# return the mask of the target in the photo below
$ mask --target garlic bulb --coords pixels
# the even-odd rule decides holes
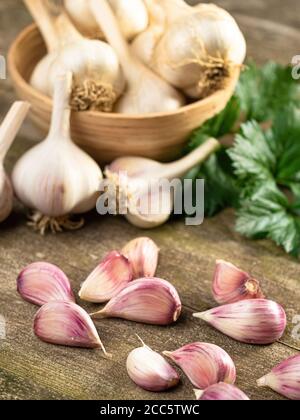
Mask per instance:
[[[131,40],[132,39],[147,28],[149,19],[148,16],[148,12],[143,0],[108,0],[119,22],[122,33],[127,40]],[[90,9],[86,0],[64,0],[65,7],[72,19],[79,29],[88,36],[95,38],[97,36],[101,36],[103,35]]]
[[[179,179],[194,167],[204,161],[221,146],[216,139],[210,139],[186,156],[172,163],[164,164],[148,159],[136,157],[129,157],[119,158],[106,168],[105,174],[111,185],[112,192],[118,191],[122,197],[122,201],[126,202],[128,207],[125,212],[125,216],[130,223],[140,228],[147,229],[158,227],[168,221],[173,210],[174,202],[174,198],[170,192],[168,181]]]
[[[234,384],[236,380],[236,369],[234,363],[229,355],[221,348],[213,344],[196,342],[196,343],[189,344],[173,352],[166,351],[162,353],[176,363],[184,372],[195,387],[199,389],[205,389],[212,385],[220,382],[224,382],[230,384]]]
[[[162,356],[147,346],[142,342],[143,346],[132,351],[127,358],[127,371],[129,376],[135,384],[144,389],[151,392],[161,392],[166,391],[178,385],[180,378],[176,371]]]
[[[182,306],[179,295],[174,287],[167,281],[157,278],[146,278],[133,281],[127,286],[116,296],[100,311],[91,315],[94,319],[113,318],[119,318],[140,323],[155,325],[169,325],[176,322],[181,314]]]
[[[57,78],[55,83],[54,106],[50,131],[46,139],[26,153],[17,163],[13,171],[12,179],[16,194],[22,203],[29,208],[37,211],[33,221],[35,228],[44,233],[49,228],[54,232],[59,231],[63,228],[72,229],[82,227],[82,221],[77,224],[72,224],[68,218],[69,214],[82,214],[94,209],[96,202],[100,183],[102,179],[102,172],[97,163],[72,142],[70,135],[70,114],[69,99],[72,87],[72,74],[68,73]]]
[[[107,112],[111,112],[114,104],[125,88],[125,82],[117,56],[111,47],[106,42],[86,39],[79,33],[64,13],[55,20],[50,14],[42,0],[25,0],[27,6],[38,25],[46,42],[49,54],[44,57],[36,67],[31,77],[30,84],[36,89],[49,96],[53,96],[55,80],[62,72],[72,72],[74,76],[71,103],[72,108],[79,111],[96,110]]]
[[[71,287],[70,282],[64,272],[54,265],[44,262],[39,262],[31,264],[22,270],[17,279],[17,289],[23,299],[36,305],[41,306],[52,301],[76,302]]]
[[[106,38],[117,54],[123,69],[127,82],[127,89],[124,95],[120,99],[115,107],[116,112],[130,114],[140,114],[173,111],[181,107],[185,102],[185,98],[166,82],[137,60],[130,50],[121,33],[116,19],[111,9],[106,0],[88,0],[94,15]]]
[[[144,238],[137,238],[129,242],[121,251],[124,256],[127,257],[132,267],[134,279],[153,277],[155,276],[157,268],[159,256],[159,249],[155,243],[149,238],[142,237]]]
[[[164,8],[168,23],[163,36],[158,41],[154,49],[151,59],[147,64],[172,85],[182,90],[189,96],[193,98],[204,98],[219,89],[223,88],[235,69],[241,67],[246,55],[246,42],[236,22],[231,15],[224,10],[212,4],[201,4],[196,7],[190,7],[182,0],[159,0],[159,4]],[[145,59],[149,54],[144,52],[140,57]]]
[[[265,345],[274,343],[282,337],[285,331],[287,322],[286,314],[283,308],[276,303],[268,300],[260,299],[255,300],[246,300],[212,309],[204,313],[194,314],[194,317],[199,318],[206,322],[224,334],[234,339],[243,343],[261,345]]]
[[[258,387],[268,387],[272,389],[276,392],[286,397],[291,400],[300,400],[300,355],[296,355],[284,361],[277,366],[267,375],[257,381]]]
[[[265,298],[261,290],[259,282],[247,273],[239,269],[231,263],[221,260],[217,260],[212,290],[215,301],[220,304],[227,304],[249,299],[258,299]]]
[[[28,112],[30,105],[24,102],[15,102],[2,123],[0,127],[0,223],[7,219],[11,212],[13,207],[13,189],[10,180],[6,174],[4,168],[4,160],[16,136],[18,131]]]
[[[249,399],[244,392],[243,392],[236,387],[232,385],[224,383],[220,383],[213,385],[208,388],[204,391],[199,390],[195,390],[196,399],[203,401],[235,401],[233,400],[242,401],[249,401]]]

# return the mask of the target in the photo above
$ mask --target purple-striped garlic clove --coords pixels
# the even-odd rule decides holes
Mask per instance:
[[[154,277],[156,273],[158,263],[159,253],[159,249],[152,239],[145,237],[141,237],[131,241],[125,246],[121,252],[125,257],[127,257],[132,266],[133,270],[133,275],[135,279],[138,279],[146,277]]]
[[[224,383],[219,383],[213,385],[209,387],[203,391],[199,390],[195,390],[196,399],[201,401],[213,401],[217,400],[224,401],[232,401],[236,400],[241,401],[248,401],[250,400],[246,394],[239,389],[233,385]]]
[[[263,387],[268,387],[285,397],[291,400],[300,400],[300,355],[296,355],[284,361],[277,366],[267,375],[257,381],[258,386]]]
[[[172,360],[182,369],[193,385],[198,389],[205,389],[214,384],[221,382],[232,384],[234,384],[236,380],[236,368],[230,356],[221,348],[212,344],[196,342],[197,343],[189,344],[173,352],[164,351],[163,354]]]
[[[127,286],[116,296],[100,311],[91,315],[94,319],[111,318],[119,318],[141,323],[155,325],[168,325],[177,321],[181,313],[182,307],[179,296],[175,288],[168,282],[164,280],[156,278],[143,278],[132,282]]]
[[[145,390],[152,392],[162,392],[172,388],[178,385],[180,378],[176,371],[162,356],[147,346],[142,342],[143,346],[132,351],[129,355],[127,361],[127,371],[129,376],[135,384]]]
[[[278,304],[272,301],[263,299],[247,300],[215,308],[206,312],[194,314],[194,317],[199,318],[203,320],[224,334],[240,342],[250,344],[263,345],[272,344],[281,338],[285,331],[287,322],[285,310]]]
[[[132,268],[130,263],[126,257],[115,251],[113,251],[103,260],[89,276],[83,284],[79,293],[79,295],[82,300],[94,303],[103,303],[108,301],[118,294],[133,279]]]
[[[64,273],[64,272],[54,265],[43,262],[36,262],[26,267],[19,275],[17,279],[17,289],[23,299],[36,305],[41,306],[49,302],[58,301],[75,302],[75,300],[69,280]]]
[[[265,298],[261,290],[259,282],[248,274],[247,272],[241,270],[232,264],[223,260],[217,260],[212,290],[213,296],[217,303],[221,304],[227,304],[249,299],[258,299]]]
[[[96,329],[89,315],[80,307],[74,303],[70,302],[50,302],[41,307],[37,313],[34,320],[34,331],[36,336],[43,341],[51,344],[74,347],[89,348],[101,348],[107,357],[108,355],[100,339]]]

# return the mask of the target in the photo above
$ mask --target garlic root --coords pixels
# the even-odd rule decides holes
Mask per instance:
[[[2,123],[0,127],[0,223],[4,221],[11,213],[13,206],[13,189],[10,180],[6,174],[3,166],[5,158],[28,112],[30,105],[25,102],[15,102]]]

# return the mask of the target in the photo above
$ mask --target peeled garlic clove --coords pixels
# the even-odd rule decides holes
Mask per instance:
[[[135,384],[145,390],[153,392],[162,392],[174,387],[179,383],[180,377],[176,371],[161,355],[155,352],[143,343],[143,347],[137,348],[130,353],[127,360],[127,371],[129,376]]]
[[[283,308],[276,303],[268,300],[260,299],[255,300],[247,300],[228,305],[222,306],[202,313],[194,314],[194,317],[199,318],[203,320],[224,334],[238,341],[249,344],[265,345],[274,343],[281,338],[285,330],[287,322],[286,314]]]
[[[214,298],[219,304],[227,304],[249,299],[260,299],[265,297],[262,292],[258,281],[250,276],[249,274],[239,269],[231,263],[218,259],[214,276],[213,286],[212,290]]]
[[[98,265],[83,284],[79,293],[80,298],[83,300],[95,303],[100,303],[107,302],[119,293],[133,278],[131,265],[127,258],[115,251],[113,251]]]
[[[69,280],[63,272],[63,271],[54,265],[43,262],[37,262],[26,267],[19,275],[17,279],[17,290],[23,298],[25,300],[36,305],[40,306],[53,301],[75,302],[75,300]]]
[[[133,269],[133,275],[135,279],[139,279],[145,277],[153,277],[155,276],[158,263],[159,253],[159,249],[155,243],[151,239],[146,237],[141,237],[143,238],[138,238],[131,241],[121,250],[122,254],[127,257]]]
[[[296,355],[286,360],[281,363],[276,367],[267,375],[257,381],[258,387],[268,387],[280,394],[291,400],[300,400],[300,355]]]
[[[164,351],[163,354],[175,362],[184,372],[195,387],[199,389],[205,389],[212,385],[220,382],[224,382],[230,384],[234,384],[236,380],[236,369],[234,363],[229,355],[224,350],[217,346],[212,344],[198,342],[187,345],[173,352]]]
[[[176,289],[168,282],[164,280],[156,278],[143,278],[145,279],[136,280],[132,282],[107,304],[103,310],[91,315],[94,319],[111,318],[119,318],[146,324],[157,325],[168,325],[177,321],[181,313],[182,305]]]
[[[107,355],[106,351],[100,339],[96,329],[89,315],[80,307],[74,303],[70,302],[50,302],[41,307],[37,313],[34,320],[34,331],[36,336],[43,341],[51,344],[74,347],[89,348],[102,348],[103,352]]]
[[[240,390],[236,387],[232,385],[224,383],[219,383],[208,387],[205,391],[195,390],[196,398],[197,400],[208,401],[218,400],[223,401],[232,401],[236,400],[243,401],[248,401],[250,400],[245,393]]]

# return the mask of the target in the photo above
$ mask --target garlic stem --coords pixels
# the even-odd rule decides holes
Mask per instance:
[[[69,104],[69,99],[71,94],[72,88],[72,81],[73,77],[72,73],[69,72],[65,74],[58,77],[56,81],[57,85],[54,91],[53,104],[53,110],[50,129],[49,134],[47,140],[52,142],[71,141],[70,136],[70,122],[71,110]]]
[[[0,128],[0,164],[3,163],[4,159],[14,140],[27,114],[30,107],[30,103],[18,101],[13,104],[3,122]]]
[[[72,23],[68,17],[65,13],[63,13],[56,19],[55,24],[56,30],[58,31],[60,43],[63,44],[74,43],[83,40],[84,38]]]
[[[200,163],[205,161],[210,155],[218,150],[221,146],[218,140],[211,138],[206,141],[206,142],[190,153],[181,159],[175,162],[168,164],[164,164],[164,169],[160,175],[160,178],[165,178],[172,179],[180,177],[184,175]]]
[[[184,0],[159,0],[159,2],[163,8],[165,12],[167,20],[169,24],[174,22],[178,19],[182,18],[183,15],[188,13],[192,10],[194,10],[187,4],[186,4]]]
[[[44,0],[23,0],[34,19],[39,28],[47,47],[48,52],[54,51],[59,47],[60,43],[55,26],[55,19],[51,15],[46,6]]]

